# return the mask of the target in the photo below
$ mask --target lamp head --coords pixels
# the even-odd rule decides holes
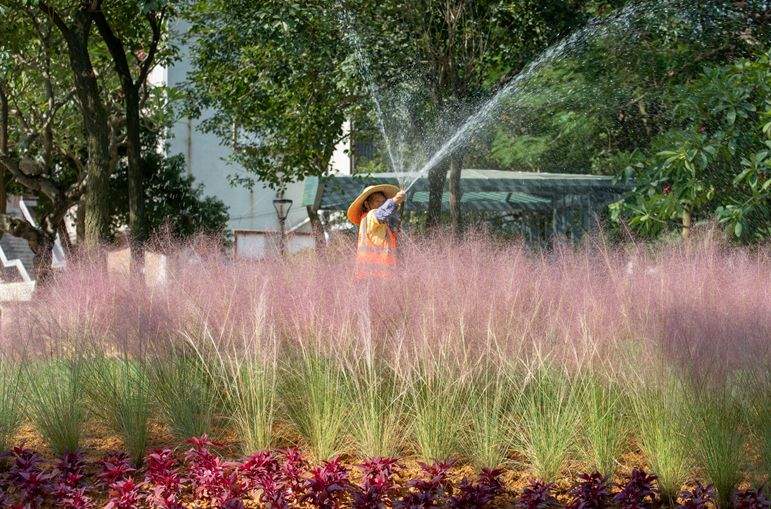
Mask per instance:
[[[286,220],[292,205],[293,200],[284,198],[278,198],[273,200],[273,204],[276,211],[279,219],[282,221]]]

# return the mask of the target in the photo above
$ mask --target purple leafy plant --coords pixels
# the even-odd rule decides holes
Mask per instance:
[[[238,466],[238,470],[245,482],[247,489],[255,489],[262,488],[266,481],[277,481],[281,466],[277,458],[269,451],[261,451],[251,455],[247,458]]]
[[[448,506],[453,509],[480,509],[489,506],[504,490],[499,478],[502,471],[498,469],[483,469],[476,483],[470,482],[467,478],[463,478],[458,486],[457,493],[450,497]]]
[[[237,463],[224,461],[220,456],[212,452],[209,448],[216,444],[205,435],[189,439],[187,443],[194,446],[185,453],[185,461],[191,486],[196,499],[206,501],[212,505],[219,507],[236,500],[240,500],[247,490],[239,475]]]
[[[734,496],[734,509],[769,509],[771,505],[768,499],[763,492],[763,487],[756,489],[749,489],[741,491],[737,491]]]
[[[281,472],[287,491],[287,496],[294,501],[299,501],[303,497],[304,491],[304,477],[309,467],[308,461],[303,456],[300,450],[296,448],[289,448],[284,451],[283,456],[283,463],[281,466]]]
[[[454,462],[437,462],[432,464],[419,463],[424,476],[422,479],[414,479],[407,482],[407,487],[411,490],[407,494],[395,503],[394,507],[398,509],[410,509],[440,507],[445,507],[448,502],[449,497],[452,496],[453,488],[452,484],[448,477],[449,471]]]
[[[57,482],[63,485],[71,488],[75,488],[79,486],[81,482],[85,477],[85,471],[86,463],[82,452],[78,451],[64,454],[57,462],[55,466],[55,471],[57,478]]]
[[[86,493],[86,488],[67,488],[67,490],[62,492],[57,498],[57,506],[63,509],[92,509],[96,507],[93,501]]]
[[[174,452],[170,449],[166,448],[149,453],[145,459],[146,468],[144,484],[148,492],[146,500],[151,507],[162,509],[179,509],[183,507],[180,500],[183,481]]]
[[[312,503],[316,507],[323,509],[331,509],[343,507],[347,499],[347,495],[351,489],[351,484],[348,477],[348,472],[337,457],[333,459],[324,462],[323,465],[312,468],[310,472],[311,477],[305,481],[305,493],[303,497],[303,501]]]
[[[555,485],[552,483],[547,483],[540,480],[532,480],[523,490],[517,502],[517,507],[521,509],[544,509],[557,506],[557,501],[553,495],[552,491]]]
[[[123,452],[113,452],[106,455],[99,463],[99,471],[96,476],[104,487],[110,487],[117,482],[125,480],[131,476],[135,471],[127,454]]]
[[[247,490],[260,490],[259,501],[270,509],[290,508],[290,501],[296,500],[297,486],[301,482],[302,472],[302,458],[296,450],[286,453],[283,463],[272,453],[268,451],[260,451],[247,458],[238,468]]]
[[[78,451],[64,454],[56,463],[54,470],[55,478],[55,486],[52,495],[57,502],[57,506],[66,509],[89,509],[95,507],[93,500],[86,493],[86,487],[81,486],[86,476],[86,463],[82,452]]]
[[[620,490],[613,499],[620,509],[649,509],[658,501],[658,490],[656,484],[657,476],[650,474],[639,468],[634,468],[627,480],[626,483],[620,486]]]
[[[42,460],[38,454],[22,447],[17,447],[11,450],[13,461],[7,476],[10,487],[17,495],[19,507],[32,508],[41,507],[48,496],[52,494],[55,488],[53,481],[55,472],[44,472],[41,467]]]
[[[589,474],[585,473],[579,475],[577,483],[569,490],[572,500],[568,505],[568,509],[603,509],[609,506],[611,501],[610,485],[608,479],[600,473],[596,471]]]
[[[109,497],[104,509],[134,509],[138,507],[141,500],[140,486],[129,478],[117,481],[110,486]]]
[[[689,490],[681,491],[678,495],[680,502],[676,507],[679,509],[705,509],[715,506],[716,498],[716,489],[710,484],[704,486],[701,482],[697,481],[694,487]]]
[[[363,475],[362,485],[353,488],[352,497],[352,504],[355,509],[376,509],[384,507],[386,502],[392,499],[395,494],[396,484],[394,478],[395,473],[401,470],[401,466],[396,458],[384,457],[377,457],[365,461],[359,465]]]
[[[290,503],[291,497],[286,488],[285,483],[271,478],[263,480],[259,499],[263,506],[269,509],[287,509],[294,506],[294,504]]]

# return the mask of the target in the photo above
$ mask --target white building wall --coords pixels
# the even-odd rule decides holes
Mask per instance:
[[[184,154],[189,172],[195,177],[196,182],[203,184],[205,194],[217,197],[229,207],[230,221],[229,226],[231,230],[257,230],[274,231],[279,228],[278,221],[272,202],[277,193],[258,182],[252,190],[228,184],[228,175],[246,173],[243,168],[227,161],[232,149],[221,143],[217,135],[200,132],[198,128],[202,119],[181,118],[172,126],[168,141],[168,155]],[[184,83],[191,66],[187,53],[187,48],[183,45],[181,49],[181,58],[168,68],[157,68],[150,79],[157,83],[161,82],[173,87]],[[287,230],[307,221],[307,211],[302,206],[303,182],[288,185],[284,197],[294,201],[287,220]],[[331,170],[336,173],[350,174],[349,140],[338,145],[330,162]],[[187,28],[186,23],[179,22],[174,24],[175,37],[180,37]]]

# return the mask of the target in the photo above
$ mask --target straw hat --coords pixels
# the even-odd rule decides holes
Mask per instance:
[[[393,198],[399,191],[399,187],[391,184],[380,184],[366,187],[352,203],[347,210],[347,218],[355,225],[359,225],[364,214],[363,206],[365,202],[373,193],[380,192],[384,194],[388,200],[388,198]]]

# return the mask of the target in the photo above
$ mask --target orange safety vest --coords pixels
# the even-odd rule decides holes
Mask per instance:
[[[355,275],[357,279],[376,278],[386,278],[390,276],[396,264],[397,237],[390,227],[386,226],[387,231],[386,234],[385,243],[381,246],[374,244],[367,235],[367,215],[365,214],[359,225],[359,231],[357,249]]]

